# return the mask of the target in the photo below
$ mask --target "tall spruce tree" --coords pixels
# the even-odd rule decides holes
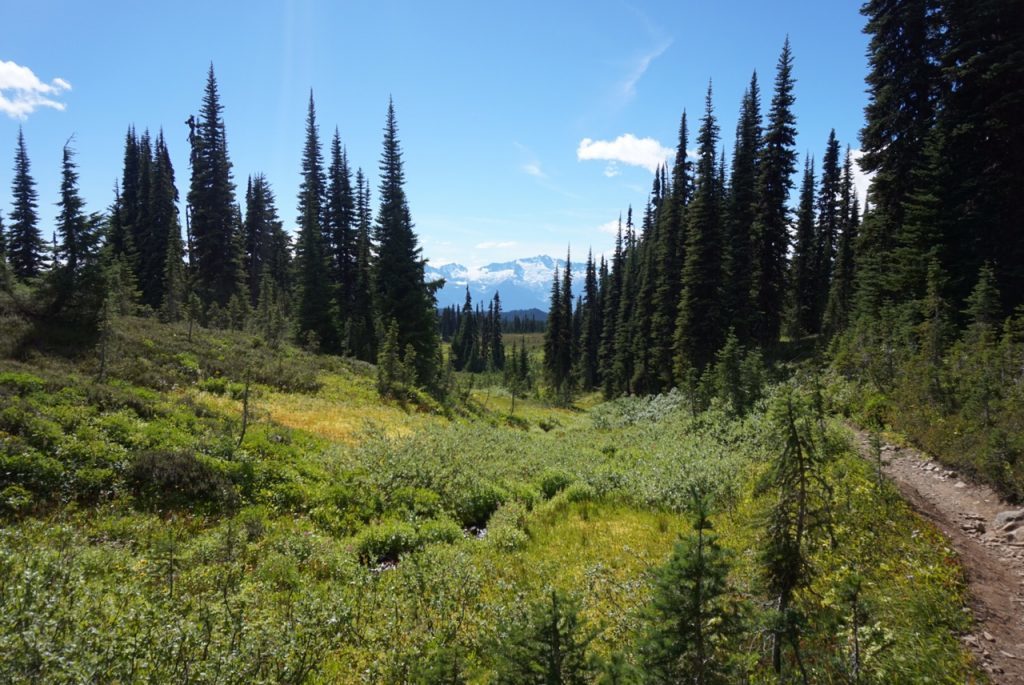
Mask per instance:
[[[331,140],[325,212],[325,241],[329,254],[332,279],[335,285],[335,298],[338,304],[339,324],[344,331],[353,304],[356,257],[355,222],[356,205],[346,151],[342,146],[337,127]]]
[[[64,308],[73,297],[86,295],[87,290],[98,285],[98,273],[95,269],[99,239],[98,222],[85,216],[84,203],[79,192],[77,166],[74,161],[74,151],[69,140],[63,148],[62,173],[57,230],[59,241],[55,254],[56,293],[51,309],[56,312]],[[97,281],[87,283],[91,275]]]
[[[1024,303],[1024,208],[1019,191],[1024,187],[1024,67],[1024,2],[1020,0],[942,0],[940,17],[945,23],[939,30],[943,52],[940,63],[943,79],[939,98],[937,120],[939,151],[936,161],[942,163],[942,177],[930,181],[935,195],[942,199],[942,213],[947,217],[943,239],[945,269],[951,274],[952,298],[961,302],[970,292],[974,277],[985,262],[991,264],[1002,299],[1002,314],[1008,315]]]
[[[755,72],[743,97],[736,132],[725,220],[725,242],[723,252],[723,267],[725,288],[723,300],[731,324],[740,342],[745,345],[750,339],[751,287],[752,228],[757,207],[760,146],[762,133],[759,86]]]
[[[399,350],[415,350],[416,383],[431,388],[435,383],[438,360],[438,337],[435,309],[434,286],[424,283],[424,266],[404,188],[404,171],[393,102],[389,101],[380,169],[380,203],[375,226],[377,257],[375,264],[375,282],[377,313],[382,321],[395,320],[398,324]]]
[[[832,128],[827,142],[821,170],[821,181],[818,191],[816,210],[817,214],[815,228],[816,239],[814,273],[817,295],[814,318],[815,324],[814,333],[820,332],[837,252],[842,219],[841,213],[842,193],[842,172],[840,162],[840,145]]]
[[[372,220],[371,212],[370,189],[361,168],[356,171],[356,258],[353,284],[352,305],[347,317],[345,332],[345,346],[348,353],[359,359],[372,362],[376,359],[376,349],[375,318],[373,306],[373,273],[371,235]]]
[[[603,312],[599,295],[597,266],[590,251],[587,261],[583,294],[584,298],[579,349],[579,378],[583,390],[590,391],[597,387],[599,380],[599,354]]]
[[[489,345],[490,359],[490,364],[493,369],[500,370],[504,369],[505,363],[505,349],[503,337],[502,310],[500,294],[496,291],[491,303],[492,321],[490,328],[490,341]]]
[[[616,335],[618,327],[618,316],[622,287],[624,265],[622,220],[620,214],[614,250],[608,276],[602,289],[602,306],[604,310],[599,354],[600,358],[600,373],[604,398],[611,398],[617,393],[614,370]]]
[[[247,184],[245,218],[243,224],[244,253],[244,266],[251,302],[256,305],[264,272],[268,273],[278,291],[286,291],[288,286],[288,263],[287,238],[277,211],[275,197],[265,174],[259,173],[249,179]]]
[[[778,61],[768,125],[763,138],[760,161],[757,212],[752,231],[752,279],[751,283],[752,317],[752,339],[762,346],[774,345],[778,340],[783,310],[787,264],[789,214],[787,203],[796,162],[795,141],[795,118],[792,112],[794,79],[792,75],[793,59],[788,36]]]
[[[816,268],[818,241],[815,229],[815,217],[814,204],[815,188],[814,165],[812,158],[807,157],[800,192],[797,213],[795,242],[790,272],[791,300],[793,309],[791,326],[795,337],[812,334],[817,331],[817,302],[819,297]]]
[[[452,339],[451,348],[451,360],[455,371],[479,372],[481,363],[480,354],[479,336],[477,326],[477,318],[474,314],[470,290],[467,285],[464,304],[462,308],[457,329]]]
[[[139,197],[139,157],[138,140],[133,126],[129,126],[126,133],[122,165],[122,176],[120,185],[115,188],[115,200],[111,213],[105,245],[112,256],[130,265],[135,272],[138,256],[134,240],[134,223],[138,213]]]
[[[32,278],[41,274],[44,265],[43,261],[44,243],[38,225],[38,199],[35,181],[32,176],[23,131],[19,126],[12,187],[12,210],[9,216],[10,224],[7,243],[8,260],[14,274],[20,278]]]
[[[544,368],[547,381],[553,388],[558,389],[564,381],[560,362],[560,348],[563,337],[562,328],[566,324],[563,320],[563,314],[564,310],[559,269],[556,264],[553,276],[549,304],[547,323],[544,339]]]
[[[194,260],[197,289],[204,303],[225,306],[237,287],[236,259],[234,233],[236,222],[235,187],[232,181],[231,163],[228,156],[223,111],[212,63],[208,71],[207,81],[199,117],[189,119],[191,150],[190,160],[192,173],[188,201],[191,243],[190,258]]]
[[[851,152],[848,145],[842,173],[840,212],[840,230],[836,256],[825,309],[822,330],[826,337],[831,337],[846,329],[849,323],[852,304],[855,272],[854,247],[856,243],[859,224],[859,206],[853,181],[853,164]]]
[[[305,141],[302,160],[298,210],[298,236],[296,249],[297,281],[296,321],[299,338],[303,342],[315,340],[320,350],[332,353],[341,351],[333,301],[328,257],[324,243],[324,220],[325,178],[312,90],[307,111]]]
[[[722,278],[721,211],[716,164],[718,133],[719,129],[714,116],[711,86],[709,82],[698,141],[698,155],[695,194],[687,212],[688,216],[686,255],[682,276],[682,293],[678,307],[675,343],[675,360],[676,377],[681,381],[692,380],[694,371],[699,373],[714,360],[714,353],[725,339],[721,307]]]
[[[182,255],[177,203],[179,196],[175,184],[174,171],[162,129],[157,136],[150,168],[151,180],[149,184],[146,218],[149,246],[140,256],[140,262],[145,268],[139,280],[144,303],[156,308],[162,305],[168,285],[166,279],[168,272],[167,261],[170,249],[175,251],[179,260]]]

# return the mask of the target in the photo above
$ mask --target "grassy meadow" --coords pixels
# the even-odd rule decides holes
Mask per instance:
[[[403,406],[378,399],[373,367],[287,348],[273,350],[244,334],[163,325],[147,319],[124,320],[105,379],[99,382],[96,355],[31,354],[0,362],[0,681],[15,683],[145,682],[502,683],[508,649],[554,589],[573,602],[575,632],[585,653],[584,682],[635,682],[654,579],[681,537],[692,533],[692,493],[697,489],[710,500],[713,529],[729,560],[730,595],[742,609],[744,628],[735,637],[731,669],[743,683],[789,682],[794,670],[775,676],[768,653],[772,608],[760,560],[774,494],[763,485],[780,446],[765,407],[736,418],[717,406],[696,415],[680,394],[602,403],[595,394],[568,408],[548,406],[535,395],[516,399],[516,421],[508,421],[512,398],[495,377],[457,379],[464,399],[447,407]],[[951,552],[847,446],[826,468],[834,518],[811,549],[812,581],[797,591],[805,666],[816,683],[849,683],[855,641],[859,683],[978,683],[957,635],[969,628],[962,577]],[[826,427],[841,441],[841,426]]]

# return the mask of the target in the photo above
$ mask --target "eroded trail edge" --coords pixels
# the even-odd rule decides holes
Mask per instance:
[[[990,488],[973,482],[915,449],[882,444],[883,472],[895,483],[903,497],[918,513],[931,522],[945,535],[960,558],[969,586],[971,609],[975,619],[975,630],[962,638],[994,683],[1024,683],[1024,507],[1008,505]],[[874,458],[868,432],[853,429],[858,447],[865,458]]]

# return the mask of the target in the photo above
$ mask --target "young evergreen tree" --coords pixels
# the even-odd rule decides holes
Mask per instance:
[[[591,667],[587,657],[587,647],[594,636],[584,633],[578,600],[556,590],[550,590],[544,599],[530,606],[524,621],[512,625],[508,635],[500,644],[497,651],[499,685],[583,685],[590,682]]]
[[[37,277],[42,272],[44,245],[41,233],[38,227],[38,205],[36,185],[31,173],[23,131],[19,128],[12,185],[12,209],[9,217],[10,225],[7,242],[7,251],[8,261],[15,276],[24,279]]]
[[[777,498],[769,515],[768,529],[762,556],[767,590],[774,599],[776,614],[773,629],[772,661],[775,672],[781,675],[783,667],[783,648],[788,644],[804,683],[809,682],[800,647],[801,618],[799,609],[794,603],[796,592],[810,582],[812,573],[809,559],[812,549],[831,528],[832,487],[825,476],[825,470],[836,449],[825,432],[823,419],[817,414],[810,399],[787,385],[783,387],[770,409],[770,416],[780,450],[763,484]]]
[[[702,125],[697,139],[699,145],[695,194],[688,210],[686,257],[682,277],[682,293],[678,308],[675,343],[675,376],[681,380],[692,378],[694,370],[699,374],[714,358],[714,354],[725,338],[721,307],[722,286],[721,232],[722,228],[716,164],[718,128],[713,111],[711,86],[709,82]]]
[[[296,252],[297,273],[296,324],[300,341],[316,338],[320,350],[331,353],[340,352],[340,346],[328,264],[329,260],[323,240],[325,181],[313,96],[311,91],[306,120],[306,136],[302,160],[302,182],[300,186],[298,212],[298,236]]]
[[[200,115],[189,119],[191,151],[190,160],[192,171],[188,200],[191,239],[190,256],[195,266],[196,288],[204,303],[225,306],[236,289],[238,275],[235,268],[234,232],[236,223],[236,212],[230,162],[228,156],[223,111],[212,64],[209,69]]]
[[[404,171],[393,103],[389,101],[380,171],[380,204],[375,227],[377,250],[375,266],[375,282],[377,313],[383,320],[393,319],[398,322],[400,350],[411,346],[416,351],[416,377],[419,384],[426,387],[432,386],[436,379],[438,338],[434,292],[436,285],[424,283],[424,262],[413,225],[404,187]]]
[[[792,112],[794,101],[793,89],[795,81],[792,75],[793,59],[789,41],[787,36],[778,63],[768,123],[761,148],[756,219],[752,229],[751,284],[752,318],[751,337],[762,347],[773,345],[778,341],[783,310],[787,265],[789,213],[787,203],[796,163],[795,140],[795,118]]]
[[[645,628],[639,649],[646,682],[666,685],[685,682],[700,685],[724,684],[737,682],[736,674],[730,671],[731,660],[741,628],[739,604],[733,597],[728,581],[730,565],[727,553],[719,544],[709,517],[709,509],[706,497],[695,491],[694,532],[676,544],[667,564],[658,570],[650,604],[645,614]]]
[[[752,226],[754,222],[758,195],[757,186],[762,128],[760,108],[760,92],[755,71],[743,97],[736,132],[725,218],[725,242],[723,252],[723,268],[725,289],[723,299],[728,319],[742,344],[750,340],[751,288]]]
[[[817,315],[816,306],[819,299],[816,266],[818,243],[815,227],[814,197],[815,193],[815,182],[813,160],[808,156],[805,160],[805,166],[798,207],[794,250],[791,262],[790,281],[793,312],[792,328],[794,337],[813,334],[817,331]]]

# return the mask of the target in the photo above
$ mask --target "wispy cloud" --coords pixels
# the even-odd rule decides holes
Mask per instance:
[[[515,247],[518,243],[515,241],[504,241],[500,242],[496,241],[485,241],[487,242],[482,242],[475,245],[475,249],[482,249],[486,250],[493,249],[505,249]]]
[[[613,178],[620,175],[620,171],[616,162],[611,160],[605,168],[603,172],[604,176],[609,178]]]
[[[524,172],[531,176],[538,178],[546,178],[547,176],[541,167],[539,162],[530,162],[525,164],[521,167]]]
[[[596,140],[585,138],[580,142],[577,151],[577,159],[581,161],[590,160],[602,160],[610,162],[642,167],[654,173],[660,165],[665,164],[674,157],[674,151],[662,145],[655,138],[638,138],[631,133],[618,136],[614,141]],[[609,174],[606,166],[605,176],[615,176],[615,173]]]
[[[626,77],[619,85],[619,93],[624,101],[628,101],[635,97],[637,85],[647,71],[653,61],[665,52],[671,46],[672,42],[670,39],[661,42],[653,49],[641,55],[634,60]]]
[[[618,219],[606,222],[596,228],[599,232],[611,235],[616,235],[620,227],[620,221]]]
[[[60,95],[71,89],[71,84],[61,78],[54,78],[49,84],[42,81],[27,67],[19,65],[12,61],[0,61],[0,111],[15,119],[24,120],[39,107],[46,107],[62,111],[67,107],[57,99]]]

